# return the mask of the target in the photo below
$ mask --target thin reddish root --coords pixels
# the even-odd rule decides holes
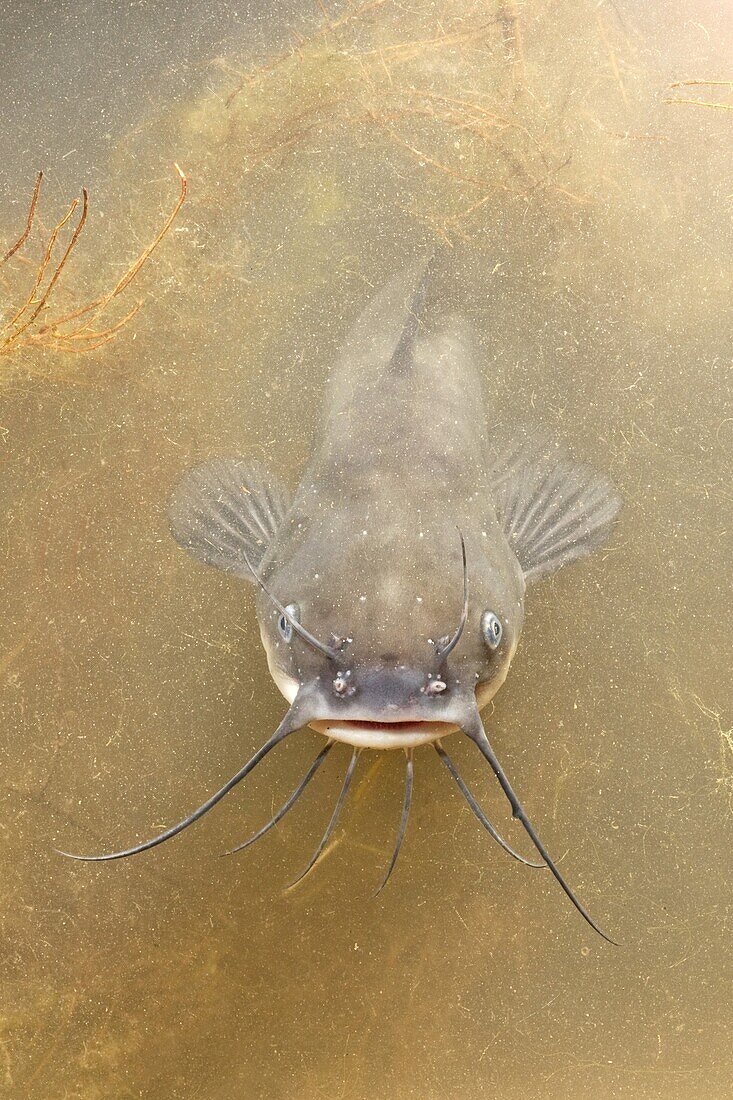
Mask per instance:
[[[668,86],[671,88],[685,87],[692,86],[715,87],[733,87],[733,80],[705,80],[693,79],[673,82]]]
[[[36,293],[42,282],[49,264],[58,236],[73,215],[78,205],[78,200],[74,200],[63,218],[53,229],[50,236],[33,285],[24,303],[4,327],[3,332],[13,327],[33,305]],[[19,333],[13,333],[8,340],[14,341]]]
[[[116,333],[126,325],[139,311],[142,307],[143,301],[139,300],[132,309],[113,325],[106,329],[100,331],[92,330],[86,327],[77,331],[63,332],[58,329],[57,324],[44,326],[35,334],[34,339],[38,337],[47,337],[57,342],[62,341],[66,342],[90,340],[94,340],[102,336],[106,336]]]
[[[85,187],[83,190],[82,211],[79,219],[61,259],[48,283],[47,287],[37,305],[30,315],[14,335],[18,336],[30,326],[46,305],[61,274],[75,248],[86,222],[88,214],[88,193]]]
[[[0,260],[0,266],[9,260],[25,243],[31,232],[39,199],[43,177],[42,169],[37,176],[24,231],[15,243],[4,255]]]
[[[0,330],[0,358],[21,347],[37,347],[77,354],[94,350],[115,337],[141,309],[142,301],[138,302],[121,318],[107,328],[99,329],[91,327],[112,301],[126,289],[169,231],[187,196],[187,179],[180,167],[175,164],[180,181],[180,194],[172,210],[154,239],[133,262],[111,290],[87,304],[51,320],[32,331],[32,327],[52,297],[55,288],[76,246],[86,223],[88,214],[88,192],[84,188],[81,214],[62,256],[41,295],[36,298],[49,267],[60,234],[78,208],[79,200],[74,200],[64,217],[52,230],[31,289],[22,306]],[[39,173],[24,234],[8,253],[8,257],[18,250],[30,234],[38,202],[42,174]],[[69,331],[63,331],[62,327],[85,317],[83,323]]]
[[[187,178],[177,163],[174,166],[179,176],[180,182],[180,194],[169,216],[151,244],[147,246],[120,279],[111,291],[71,314],[59,319],[55,322],[57,326],[96,310],[96,317],[124,290],[135,277],[167,234],[185,201],[187,194]],[[91,317],[80,332],[94,321]]]
[[[705,101],[693,99],[677,98],[663,100],[666,105],[675,104],[684,104],[717,109],[730,111],[733,110],[733,104],[727,104],[709,101]]]

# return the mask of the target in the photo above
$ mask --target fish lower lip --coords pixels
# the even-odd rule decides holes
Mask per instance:
[[[310,722],[310,727],[332,739],[358,747],[381,749],[392,749],[409,748],[431,743],[455,731],[459,727],[447,722],[423,720],[378,721],[368,720],[323,719]]]

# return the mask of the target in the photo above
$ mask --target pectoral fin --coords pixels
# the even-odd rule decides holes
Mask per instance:
[[[587,467],[576,465],[559,455],[543,451],[538,447],[526,446],[509,452],[496,464],[492,472],[492,492],[498,517],[508,541],[516,554],[526,578],[531,579],[553,572],[565,564],[588,554],[605,542],[611,531],[614,519],[621,505],[621,499],[610,483]]]
[[[289,502],[286,493],[276,480],[258,463],[239,457],[215,458],[187,472],[175,489],[170,499],[168,511],[173,536],[179,544],[198,560],[251,581],[252,575],[244,556],[257,569],[287,510]]]

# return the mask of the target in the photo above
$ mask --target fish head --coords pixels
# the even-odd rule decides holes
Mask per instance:
[[[503,683],[517,644],[523,620],[523,581],[510,555],[488,550],[491,542],[483,533],[464,535],[449,523],[424,532],[399,523],[373,537],[366,531],[348,539],[330,523],[327,538],[305,539],[267,573],[266,589],[257,600],[261,635],[272,677],[288,702],[298,695],[313,728],[336,740],[365,748],[408,748],[434,741],[459,728],[467,709],[485,705]]]

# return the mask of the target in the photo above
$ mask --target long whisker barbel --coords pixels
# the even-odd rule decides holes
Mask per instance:
[[[546,867],[546,863],[539,863],[530,861],[514,850],[500,835],[477,802],[459,773],[454,763],[439,741],[432,743],[439,757],[453,778],[471,810],[484,828],[489,834],[502,848],[505,852],[524,865],[536,869],[542,869]]]
[[[241,551],[243,558],[255,581],[261,589],[292,628],[307,644],[333,661],[339,661],[340,651],[320,641],[304,627],[300,623],[277,599],[265,584],[245,553]]]
[[[463,533],[458,531],[461,543],[462,559],[463,599],[461,616],[458,627],[451,638],[438,644],[436,651],[437,658],[444,661],[459,642],[467,622],[469,606],[468,601],[468,584],[466,548]]]
[[[491,767],[511,806],[514,817],[518,818],[545,864],[531,863],[511,848],[495,830],[475,800],[439,741],[434,746],[440,758],[456,782],[474,814],[491,835],[508,853],[521,862],[533,867],[547,867],[571,902],[588,924],[608,943],[619,944],[602,931],[576,896],[551,858],[514,791],[487,737],[478,710],[470,710],[460,716],[460,729],[478,748]],[[235,775],[191,814],[151,839],[123,850],[97,855],[83,855],[57,850],[58,854],[80,861],[97,862],[121,859],[143,852],[169,840],[204,816],[256,767],[270,751],[292,733],[306,725],[309,719],[304,713],[303,698],[308,696],[298,695],[276,730]],[[301,882],[317,863],[334,832],[351,784],[360,752],[360,748],[354,747],[336,804],[322,838],[308,864],[291,884],[289,889]],[[301,795],[333,746],[329,740],[312,763],[307,773],[286,801],[267,824],[232,851],[238,851],[251,845],[281,820]],[[389,879],[396,863],[406,832],[413,791],[413,754],[410,748],[407,754],[404,803],[394,850],[386,875],[377,893],[381,892]]]
[[[618,942],[614,940],[602,931],[576,896],[553,861],[531,822],[513,789],[488,739],[478,710],[471,710],[465,715],[460,727],[463,733],[476,744],[480,751],[491,767],[511,806],[513,814],[522,824],[535,847],[564,892],[574,906],[590,926],[605,940],[615,946],[619,946]]]
[[[292,733],[301,728],[308,719],[301,719],[297,697],[277,729],[265,743],[233,777],[191,814],[155,837],[132,847],[111,853],[96,855],[81,855],[55,849],[58,854],[77,860],[91,862],[109,861],[128,857],[150,849],[172,838],[204,816],[258,765],[270,751]]]
[[[309,862],[302,872],[290,883],[286,889],[291,889],[303,880],[314,867],[328,843],[337,824],[341,811],[349,790],[360,752],[360,748],[354,748],[343,782],[334,810],[321,840]]]
[[[381,884],[373,896],[378,896],[386,885],[393,871],[398,858],[405,835],[407,827],[411,805],[413,786],[414,767],[413,762],[413,749],[406,749],[406,766],[403,808],[395,844],[389,866]]]
[[[315,758],[305,775],[288,798],[268,822],[243,842],[222,855],[231,855],[246,849],[270,831],[285,816],[295,803],[313,778],[333,746],[334,741],[328,741]]]

